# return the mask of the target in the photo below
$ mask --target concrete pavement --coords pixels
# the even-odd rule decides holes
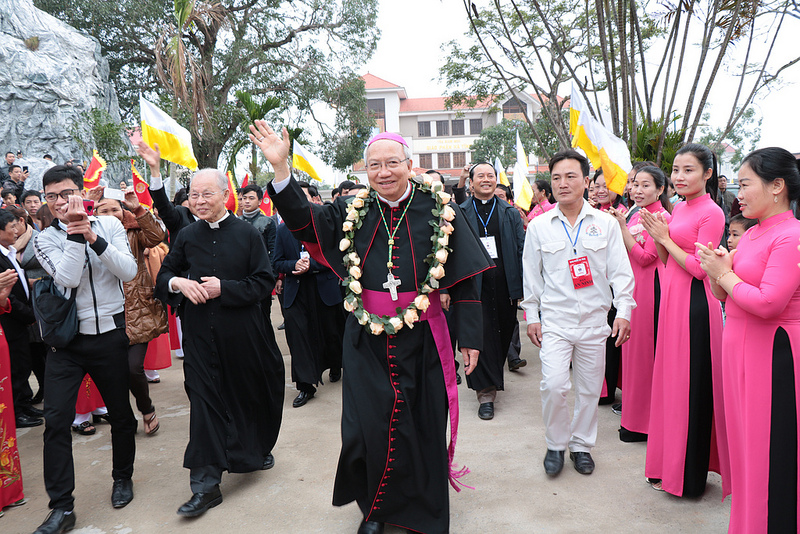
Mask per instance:
[[[162,427],[152,438],[139,431],[134,479],[135,501],[118,511],[110,507],[111,467],[110,426],[101,423],[95,436],[74,436],[73,447],[75,461],[77,534],[182,533],[355,533],[362,515],[355,504],[339,508],[331,506],[332,487],[340,445],[339,432],[341,382],[324,385],[307,405],[296,410],[290,405],[296,393],[290,380],[288,351],[283,333],[275,331],[286,363],[286,395],[282,431],[274,453],[277,463],[272,470],[243,475],[223,475],[223,504],[194,520],[181,519],[174,511],[189,498],[188,471],[182,467],[183,453],[188,437],[188,401],[184,392],[181,360],[174,359],[173,367],[161,371],[161,382],[150,387]],[[543,473],[542,460],[546,450],[540,400],[538,350],[525,338],[522,351],[529,364],[516,373],[506,372],[506,391],[499,392],[494,420],[484,422],[477,417],[478,402],[465,382],[459,387],[461,416],[456,460],[472,470],[462,481],[475,488],[451,493],[451,533],[705,532],[722,534],[727,529],[730,501],[721,502],[720,477],[711,473],[706,493],[700,499],[680,499],[651,489],[644,479],[645,443],[628,444],[618,441],[619,418],[606,406],[600,407],[599,443],[592,453],[598,467],[590,477],[578,474],[567,457],[563,473],[551,480]],[[8,509],[0,521],[0,533],[32,533],[49,512],[42,476],[42,427],[19,430],[18,437],[27,505]],[[281,324],[280,312],[273,306],[273,325]],[[389,527],[386,534],[404,532]]]

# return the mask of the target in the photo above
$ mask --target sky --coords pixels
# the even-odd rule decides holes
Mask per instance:
[[[382,33],[376,52],[363,69],[364,73],[368,72],[405,88],[410,99],[446,95],[446,86],[438,81],[439,69],[446,58],[440,46],[450,40],[463,38],[469,24],[461,0],[381,0],[378,25]],[[794,152],[800,152],[800,137],[797,133],[797,126],[800,122],[800,108],[796,85],[800,82],[800,63],[782,72],[781,78],[782,88],[757,95],[754,107],[763,120],[760,146],[780,146]],[[785,33],[783,43],[776,44],[776,50],[786,50],[785,56],[797,51],[796,42],[789,38],[800,30],[800,21],[792,21],[791,31]],[[724,75],[716,81],[712,94],[721,97],[727,92],[735,92],[734,80]],[[724,121],[728,117],[721,106],[717,112],[712,106],[712,120]]]

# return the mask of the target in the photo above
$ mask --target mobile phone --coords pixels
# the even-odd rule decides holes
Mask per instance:
[[[125,196],[123,192],[118,189],[106,188],[102,191],[105,198],[114,199],[114,200],[123,201],[125,200]]]
[[[95,202],[91,200],[84,199],[83,202],[86,213],[90,216],[93,215]]]
[[[23,172],[27,173],[29,171],[28,166],[23,166]]]

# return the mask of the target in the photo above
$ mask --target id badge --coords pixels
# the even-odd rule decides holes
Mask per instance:
[[[309,252],[305,250],[302,250],[300,253],[300,259],[308,259],[310,256]]]
[[[490,257],[497,260],[498,256],[495,238],[494,236],[488,236],[484,237],[480,237],[480,239]]]
[[[583,256],[581,257],[568,260],[570,272],[575,289],[579,289],[591,286],[593,285],[593,280],[587,256]]]

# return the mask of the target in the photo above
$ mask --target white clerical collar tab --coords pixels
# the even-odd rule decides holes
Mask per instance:
[[[390,207],[395,208],[410,195],[412,186],[410,182],[407,185],[406,191],[404,193],[399,199],[395,201],[391,201],[386,199],[379,195],[377,195],[378,199],[383,202],[389,205]]]
[[[226,211],[223,217],[222,217],[218,220],[214,222],[208,222],[209,227],[212,229],[219,229],[220,225],[220,223],[226,219],[229,215],[229,214],[226,209]]]

